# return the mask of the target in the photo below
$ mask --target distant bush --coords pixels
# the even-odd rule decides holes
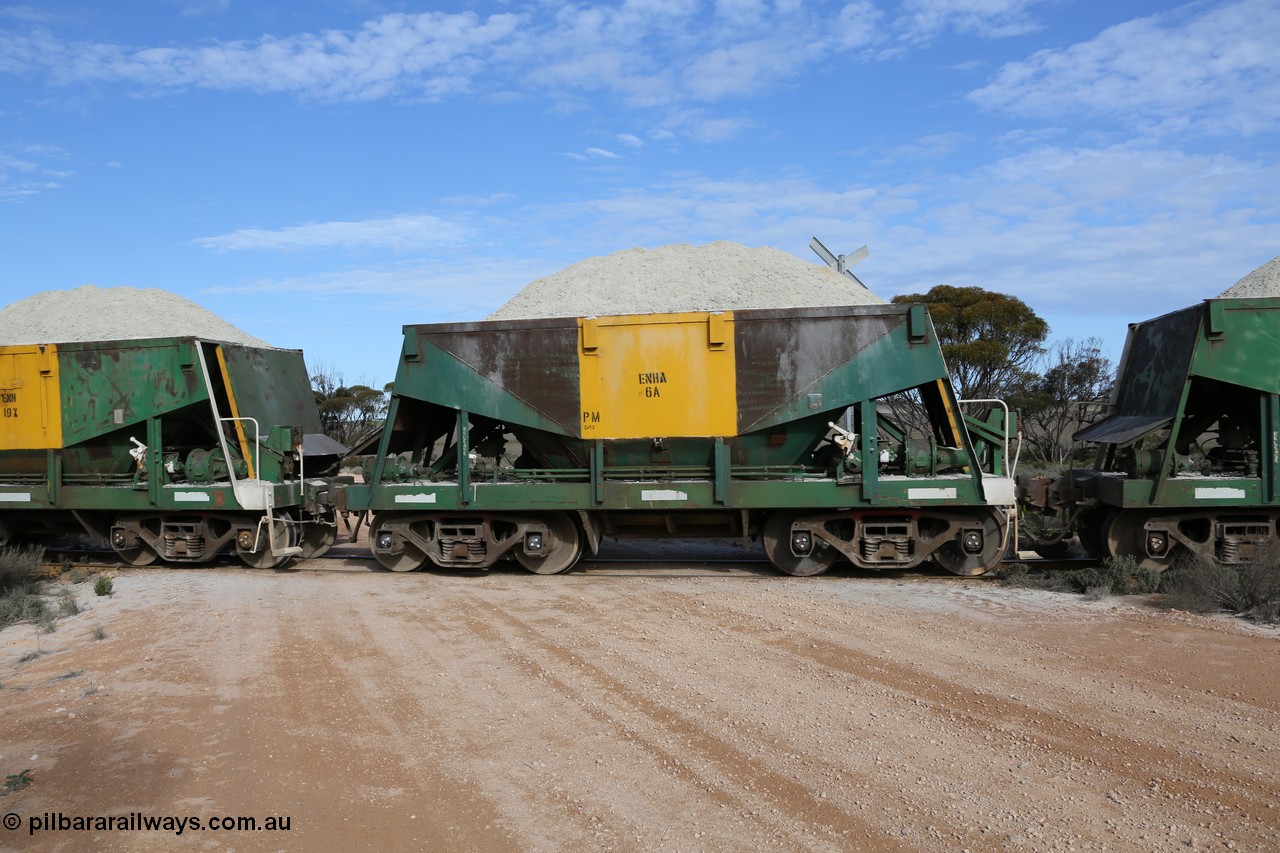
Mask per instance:
[[[43,550],[37,547],[15,548],[0,548],[0,627],[24,621],[29,621],[44,624],[51,619],[46,602],[40,595],[40,569]]]
[[[0,596],[12,590],[32,586],[38,583],[41,577],[40,571],[43,549],[36,547],[2,547],[0,551]]]
[[[62,591],[58,597],[59,608],[63,616],[70,616],[75,615],[81,612],[81,608],[76,599],[74,593],[68,589]]]
[[[1136,592],[1144,594],[1160,592],[1163,582],[1164,576],[1164,572],[1158,569],[1145,568],[1138,570],[1135,574],[1135,582]]]
[[[1068,580],[1075,591],[1088,594],[1091,589],[1104,589],[1110,594],[1124,595],[1130,593],[1130,585],[1137,570],[1135,557],[1127,555],[1104,558],[1098,567],[1077,570],[1068,574]]]
[[[1049,570],[1034,571],[1021,561],[1001,566],[996,572],[995,579],[1003,586],[1061,592],[1069,589],[1064,572]]]
[[[1086,598],[1092,601],[1100,601],[1109,597],[1112,593],[1110,587],[1106,585],[1098,585],[1096,586],[1091,586],[1084,590],[1084,594]]]
[[[1027,586],[1030,575],[1030,571],[1026,564],[1021,562],[1017,562],[1000,566],[995,573],[996,580],[1003,586],[1022,587]]]
[[[1172,608],[1202,613],[1225,611],[1266,622],[1280,621],[1280,559],[1274,549],[1265,549],[1255,562],[1244,564],[1226,564],[1199,556],[1187,556],[1167,575],[1163,588],[1168,594],[1167,604]]]

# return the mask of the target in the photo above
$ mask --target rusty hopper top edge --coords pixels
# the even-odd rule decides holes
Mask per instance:
[[[13,348],[28,348],[46,346],[54,346],[63,351],[76,351],[119,348],[123,347],[138,348],[163,347],[183,343],[204,342],[255,350],[264,350],[301,353],[300,349],[285,348],[270,346],[261,346],[211,337],[195,335],[183,335],[181,336],[155,336],[132,338],[118,338],[98,340],[74,340],[70,341],[48,340],[34,341],[26,343],[0,344],[0,349]]]
[[[619,322],[644,318],[655,318],[693,314],[729,314],[744,320],[767,320],[771,319],[852,316],[894,315],[906,313],[913,305],[906,303],[879,304],[793,308],[739,309],[710,309],[694,311],[657,312],[645,314],[611,314],[569,315],[553,318],[508,319],[405,324],[402,331],[423,330],[447,332],[482,330],[498,331],[509,328],[529,330],[574,327],[583,319],[598,319]]]

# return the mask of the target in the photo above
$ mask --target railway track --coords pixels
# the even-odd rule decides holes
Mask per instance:
[[[778,572],[764,557],[627,557],[598,556],[583,559],[569,574],[592,577],[693,577],[697,576],[779,578],[788,576]],[[123,569],[139,571],[160,570],[247,568],[233,553],[224,554],[207,563],[181,565],[158,563],[145,567],[130,566],[108,549],[70,548],[47,548],[43,565],[45,573],[51,576],[74,569],[83,572],[117,571]],[[300,572],[360,571],[385,572],[366,550],[339,547],[322,556],[303,561],[295,560],[273,571]],[[991,581],[995,576],[963,577],[929,566],[903,571],[888,570],[880,571],[858,569],[844,562],[820,577],[845,577],[852,580],[891,578],[925,579],[954,582]],[[1087,558],[1049,559],[1038,558],[1026,560],[1006,559],[1001,565],[1022,562],[1034,571],[1068,571],[1096,566],[1098,561]],[[525,572],[515,564],[503,563],[489,571],[449,570],[450,574],[479,576],[493,572]]]

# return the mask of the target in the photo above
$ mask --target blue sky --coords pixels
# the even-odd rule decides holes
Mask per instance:
[[[870,245],[858,276],[884,298],[941,284],[974,285],[1019,296],[1050,322],[1054,338],[1100,336],[1117,357],[1127,324],[1213,296],[1280,252],[1280,4],[1272,0],[1186,4],[1073,0],[858,0],[854,2],[638,0],[611,3],[162,0],[107,3],[46,1],[0,8],[0,302],[84,284],[167,288],[209,308],[251,333],[372,382],[392,379],[402,323],[481,319],[530,281],[584,258],[630,247],[723,240],[776,247],[817,263],[807,246],[814,234],[839,253]]]

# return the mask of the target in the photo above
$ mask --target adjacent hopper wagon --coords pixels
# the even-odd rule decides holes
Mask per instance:
[[[224,550],[234,550],[249,566],[274,567],[296,553],[306,557],[325,551],[334,540],[336,529],[327,498],[330,480],[312,477],[333,466],[345,449],[324,437],[301,353],[192,338],[143,339],[0,346],[0,541],[84,530],[109,542],[125,563],[144,566],[155,561],[205,562]]]
[[[1181,552],[1229,563],[1248,562],[1276,552],[1280,514],[1280,297],[1214,299],[1130,327],[1110,415],[1075,434],[1076,439],[1098,445],[1093,468],[1071,470],[1063,478],[1018,477],[1018,498],[1025,506],[1063,520],[1063,537],[1075,532],[1083,546],[1096,557],[1130,555],[1144,568],[1167,568]]]
[[[924,306],[869,306],[497,321],[406,326],[386,427],[377,452],[365,467],[365,484],[334,488],[338,509],[372,513],[370,543],[378,562],[397,572],[425,566],[485,569],[507,555],[535,573],[563,572],[608,536],[759,536],[772,564],[792,575],[818,574],[841,558],[868,569],[906,569],[930,560],[959,575],[982,574],[997,563],[1005,549],[1013,482],[1008,475],[1008,413],[999,405],[983,419],[965,417],[954,394],[931,321]]]

